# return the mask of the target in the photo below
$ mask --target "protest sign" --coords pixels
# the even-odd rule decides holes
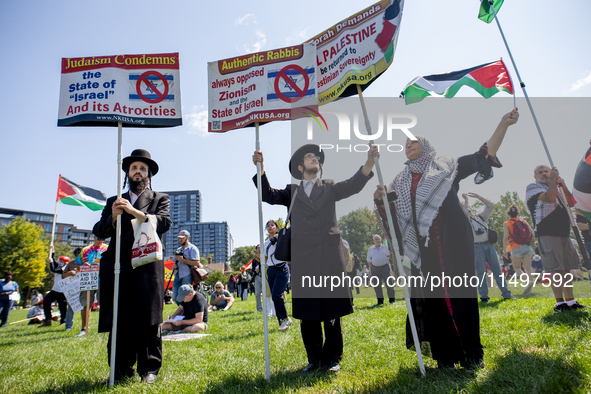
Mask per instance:
[[[162,54],[124,55],[71,58],[62,58],[62,67],[58,121],[58,126],[115,126],[120,122],[130,127],[170,127],[182,124],[180,89],[179,54],[175,53]]]
[[[404,3],[404,0],[382,0],[340,22],[312,38],[308,42],[316,43],[317,58],[318,100],[319,105],[324,105],[340,97],[345,97],[358,94],[356,84],[361,85],[363,90],[392,64],[397,42]]]
[[[80,266],[80,272],[76,275],[80,277],[80,291],[98,290],[99,272],[99,264],[94,264],[89,266],[84,265]]]
[[[75,313],[83,309],[83,308],[80,302],[80,277],[78,274],[66,278],[61,280],[58,284],[59,289],[65,296],[69,305]]]
[[[311,43],[251,54],[208,63],[208,132],[222,132],[247,126],[257,122],[261,123],[278,120],[288,120],[306,116],[303,112],[317,110],[317,96],[315,66],[315,44]]]

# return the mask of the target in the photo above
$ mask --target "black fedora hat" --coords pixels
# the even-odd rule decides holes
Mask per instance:
[[[295,179],[302,180],[303,176],[302,172],[297,168],[303,160],[305,155],[309,153],[314,153],[320,157],[319,162],[321,164],[323,164],[325,159],[325,154],[318,145],[312,144],[306,144],[296,150],[292,156],[289,164],[289,168],[292,175]]]
[[[159,169],[158,165],[155,161],[151,159],[151,155],[147,150],[141,149],[135,149],[131,154],[131,155],[123,159],[122,164],[122,168],[124,172],[128,173],[129,167],[133,162],[140,161],[146,163],[150,169],[152,173],[152,175],[156,175]]]

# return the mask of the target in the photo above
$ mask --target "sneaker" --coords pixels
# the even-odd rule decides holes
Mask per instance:
[[[579,310],[589,308],[586,306],[581,304],[577,301],[575,301],[575,303],[568,307],[572,310]]]
[[[288,329],[292,322],[290,318],[289,317],[287,318],[282,320],[279,329],[279,331],[284,331]]]
[[[78,337],[86,336],[87,334],[85,330],[82,330],[75,336]]]
[[[532,289],[535,283],[535,282],[530,280],[525,288],[523,292],[523,294],[528,294],[532,292]]]
[[[554,311],[557,312],[562,312],[569,311],[572,309],[565,303],[558,305],[557,303],[554,307]]]

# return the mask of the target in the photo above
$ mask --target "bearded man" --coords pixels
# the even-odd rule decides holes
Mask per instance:
[[[120,280],[118,300],[118,319],[115,366],[110,365],[115,371],[116,381],[133,377],[135,373],[134,365],[137,360],[137,370],[143,381],[150,384],[154,382],[162,363],[162,345],[160,327],[163,311],[164,265],[162,260],[133,269],[131,263],[131,253],[134,240],[134,233],[131,221],[135,218],[141,222],[147,222],[148,214],[157,216],[157,231],[160,237],[171,228],[171,223],[169,211],[170,200],[168,195],[151,190],[151,179],[158,171],[158,166],[147,150],[135,149],[131,155],[123,159],[122,168],[125,173],[125,185],[129,183],[129,191],[123,194],[121,198],[110,197],[102,213],[101,220],[94,225],[93,232],[99,238],[112,238],[108,248],[102,255],[100,271],[100,299],[99,332],[109,332],[108,355],[110,364],[111,341],[113,320],[114,270],[117,240],[116,233],[116,220],[121,214]]]

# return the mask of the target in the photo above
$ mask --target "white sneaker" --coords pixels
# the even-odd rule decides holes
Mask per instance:
[[[88,335],[87,334],[85,330],[81,330],[79,334],[76,335],[76,337],[80,337]]]
[[[292,323],[290,318],[289,317],[281,321],[280,328],[279,326],[279,331],[284,331],[288,329],[291,324]]]
[[[530,280],[525,288],[523,292],[523,294],[528,294],[532,292],[533,287],[535,283],[535,282]]]

